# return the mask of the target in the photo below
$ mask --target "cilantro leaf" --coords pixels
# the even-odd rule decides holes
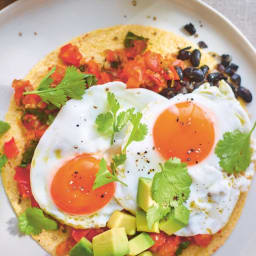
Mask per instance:
[[[8,160],[6,156],[3,154],[4,155],[0,155],[0,174],[3,167],[4,167]]]
[[[52,80],[51,75],[55,72],[56,68],[55,66],[54,68],[52,68],[48,74],[43,78],[38,87],[38,90],[43,90],[48,89],[53,81],[53,78]]]
[[[116,181],[121,183],[126,186],[127,186],[126,184],[121,181],[114,175],[108,170],[107,165],[107,164],[104,158],[102,158],[99,165],[99,170],[97,174],[96,173],[96,178],[93,185],[93,190],[94,190],[100,187],[109,183],[114,182]]]
[[[125,146],[123,149],[123,152],[126,152],[127,147],[133,142],[131,141],[140,141],[144,139],[148,131],[147,126],[144,124],[140,123],[142,117],[142,113],[140,112],[138,112],[134,114],[131,114],[130,122],[132,123],[133,127],[129,137]]]
[[[123,164],[126,160],[126,154],[119,154],[117,155],[116,155],[112,158],[111,169],[114,175],[116,174],[117,168],[119,166]]]
[[[250,146],[250,141],[251,135],[254,130],[256,126],[256,121],[254,125],[249,133],[242,132],[238,130],[231,132],[227,132],[223,134],[223,139],[218,142],[215,151],[216,154],[220,159],[219,163],[225,172],[230,173],[238,173],[247,169],[251,161],[252,152]]]
[[[7,132],[10,128],[10,125],[6,122],[0,120],[0,136],[1,136]]]
[[[152,223],[161,219],[168,213],[172,210],[175,218],[186,225],[188,224],[189,216],[189,210],[182,204],[188,199],[190,192],[190,185],[192,184],[192,180],[188,173],[187,168],[185,163],[181,163],[180,159],[176,158],[171,158],[162,165],[161,164],[162,171],[155,174],[153,179],[152,186],[152,197],[158,205],[153,207],[149,209],[147,216],[148,225],[152,225]]]
[[[188,248],[189,244],[190,246],[190,241],[185,241],[180,243],[178,248],[175,254],[177,256],[181,255],[184,249]]]
[[[131,116],[135,110],[134,108],[131,108],[126,111],[124,111],[120,112],[118,116],[117,117],[116,125],[115,129],[117,133],[118,132],[121,131],[128,122]]]
[[[121,112],[117,115],[118,110],[120,109],[120,105],[114,94],[108,91],[107,98],[108,107],[110,111],[102,114],[99,114],[96,119],[96,124],[98,132],[106,136],[111,136],[111,145],[113,145],[114,141],[114,137],[115,133],[119,132],[122,130],[129,120],[134,111],[134,108],[129,109]]]
[[[97,131],[102,134],[106,136],[111,136],[113,133],[113,127],[114,119],[112,113],[108,112],[107,113],[101,114],[98,115],[95,122],[97,127]]]
[[[148,39],[141,36],[139,36],[135,34],[134,33],[129,31],[126,35],[125,40],[124,38],[124,42],[125,48],[128,48],[133,47],[133,41],[135,40],[139,40],[148,41]]]
[[[155,205],[148,209],[148,210],[146,214],[147,224],[149,229],[151,229],[153,227],[154,223],[159,221],[165,217],[171,210],[170,207],[162,207],[158,205]]]
[[[107,97],[108,107],[109,105],[110,111],[114,114],[112,115],[116,115],[117,111],[120,109],[120,105],[116,98],[114,94],[110,92],[108,92]]]
[[[26,167],[29,163],[31,163],[34,153],[36,147],[38,143],[38,141],[36,140],[32,140],[34,141],[31,141],[29,145],[26,148],[23,154],[22,159],[20,166],[22,167]]]
[[[19,222],[19,230],[23,233],[29,235],[37,235],[41,233],[42,229],[47,230],[57,230],[58,226],[57,222],[45,216],[42,210],[37,208],[33,208],[29,207],[31,208],[27,208],[25,212],[19,216],[18,220]]]
[[[52,104],[59,108],[65,104],[69,98],[77,99],[81,99],[85,91],[87,81],[89,81],[91,85],[95,80],[92,75],[80,73],[74,66],[69,66],[66,70],[65,74],[61,82],[54,88],[49,86],[52,82],[52,78],[49,76],[54,72],[54,68],[47,74],[40,84],[38,89],[33,91],[25,92],[24,91],[24,95],[32,94],[36,94],[40,96],[44,102]]]

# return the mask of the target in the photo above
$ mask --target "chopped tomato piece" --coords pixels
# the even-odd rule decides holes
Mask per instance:
[[[197,235],[193,236],[193,237],[195,244],[201,247],[207,247],[210,243],[212,241],[213,235],[207,234],[201,234]]]
[[[154,72],[150,70],[147,70],[146,73],[149,78],[153,83],[152,86],[148,86],[148,87],[152,87],[155,86],[154,91],[159,92],[164,88],[167,86],[166,80],[158,73]]]
[[[37,117],[38,116],[36,116],[32,114],[25,114],[22,118],[22,122],[24,126],[27,130],[32,130],[37,129],[39,128],[41,124]]]
[[[18,183],[18,187],[20,195],[24,198],[31,198],[32,195],[30,183],[30,165],[29,165],[25,168],[17,166],[15,169],[16,172],[14,178],[17,182]]]
[[[110,74],[106,72],[101,72],[100,75],[100,79],[98,80],[98,84],[102,84],[107,83],[113,81],[113,80]]]
[[[33,89],[32,84],[31,86],[30,81],[26,80],[14,80],[12,84],[12,88],[13,87],[15,91],[14,96],[15,101],[17,106],[20,106],[24,97],[23,93],[26,91],[29,91]]]
[[[76,243],[76,241],[71,237],[68,238],[68,239],[60,243],[56,248],[56,255],[59,256],[67,256],[69,252]]]
[[[180,237],[176,236],[170,236],[168,237],[167,237],[166,241],[160,248],[157,253],[157,256],[174,256],[178,248],[181,241]]]
[[[53,78],[53,83],[52,87],[54,87],[60,83],[63,78],[65,74],[66,70],[65,68],[59,65],[57,65],[56,68],[55,72],[51,75],[52,80]],[[50,70],[52,69],[51,67]]]
[[[31,201],[31,206],[33,207],[40,208],[39,204],[37,202],[31,192],[31,199],[30,197]]]
[[[183,70],[185,67],[184,61],[177,59],[172,63],[172,66],[178,66]]]
[[[174,66],[170,66],[170,69],[173,74],[173,79],[176,80],[180,80],[180,78]]]
[[[162,57],[160,54],[151,52],[152,51],[147,51],[144,55],[145,63],[147,68],[155,72],[160,72],[162,69],[161,65]]]
[[[90,60],[87,64],[87,72],[91,74],[95,75],[98,80],[100,79],[100,68],[99,64],[94,61],[95,60]]]
[[[126,56],[129,58],[133,58],[137,55],[143,52],[147,47],[147,41],[145,40],[133,40],[133,46],[129,48],[124,49],[126,50]]]
[[[65,45],[61,48],[59,53],[59,57],[65,64],[69,65],[73,65],[77,67],[79,67],[82,59],[82,55],[79,50],[78,47],[69,43],[70,44]]]
[[[79,242],[81,238],[85,237],[89,234],[90,230],[91,229],[74,229],[73,227],[71,234],[72,238],[77,242]]]
[[[14,158],[18,156],[19,151],[15,142],[15,139],[12,137],[9,141],[5,142],[4,147],[4,153],[8,159],[10,159]]]
[[[152,239],[153,239],[155,243],[150,249],[153,253],[156,253],[159,249],[160,248],[163,246],[166,241],[167,237],[167,235],[166,235],[162,232],[160,233],[151,233],[150,235]]]

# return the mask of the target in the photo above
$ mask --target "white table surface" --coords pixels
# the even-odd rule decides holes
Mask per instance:
[[[255,48],[256,46],[256,30],[255,32],[256,24],[256,0],[202,0],[223,14],[242,31],[242,32],[250,41],[253,45]]]

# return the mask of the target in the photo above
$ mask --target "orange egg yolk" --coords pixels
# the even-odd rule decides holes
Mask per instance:
[[[89,214],[93,213],[99,210],[107,204],[112,198],[115,192],[115,183],[110,183],[100,187],[94,190],[92,189],[99,167],[100,160],[88,154],[82,154],[68,161],[59,169],[55,175],[51,184],[51,195],[54,202],[59,209],[67,213],[76,215]]]
[[[180,158],[182,162],[185,162],[189,165],[197,164],[206,158],[211,151],[214,145],[215,137],[214,123],[211,115],[208,111],[204,111],[202,108],[191,101],[188,101],[175,104],[162,112],[159,116],[154,125],[153,130],[154,145],[163,158],[168,159],[172,157]]]

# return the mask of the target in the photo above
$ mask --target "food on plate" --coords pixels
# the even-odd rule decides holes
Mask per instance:
[[[137,255],[143,256],[210,255],[222,245],[230,234],[241,213],[254,172],[255,146],[251,136],[255,127],[251,122],[244,105],[252,101],[252,93],[241,85],[241,77],[236,73],[238,66],[231,62],[231,55],[222,55],[220,63],[210,54],[198,49],[186,39],[159,29],[136,25],[125,25],[94,31],[76,38],[48,55],[34,67],[24,80],[13,80],[14,95],[5,121],[0,121],[0,134],[3,147],[0,162],[4,187],[18,217],[20,231],[33,237],[40,245],[52,255],[63,256],[108,256]]]

